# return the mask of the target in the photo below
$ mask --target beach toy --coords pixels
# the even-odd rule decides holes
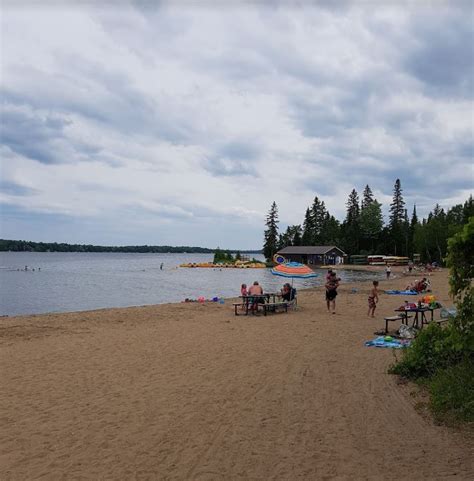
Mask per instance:
[[[273,261],[278,264],[283,264],[287,262],[286,258],[282,256],[279,254],[275,254],[273,257]]]
[[[384,339],[384,341],[389,342],[393,341],[393,337],[391,336],[385,336]]]
[[[200,303],[204,303],[205,299],[203,296],[199,296],[201,297],[198,297],[198,302]]]

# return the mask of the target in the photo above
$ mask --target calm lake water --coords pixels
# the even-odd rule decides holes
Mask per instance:
[[[157,304],[182,301],[187,298],[237,297],[240,293],[240,286],[243,282],[248,285],[257,279],[267,292],[279,290],[286,279],[271,274],[270,269],[201,269],[177,268],[180,263],[212,261],[212,254],[138,254],[116,253],[56,253],[0,252],[0,315],[11,315],[88,310],[102,308]],[[343,283],[377,278],[378,274],[346,270],[339,273]],[[294,280],[294,286],[301,289],[321,285],[324,281],[325,271],[320,271],[320,276],[312,279]],[[262,255],[254,255],[256,259],[264,260]],[[163,262],[163,270],[159,269]],[[28,271],[23,270],[28,265]]]

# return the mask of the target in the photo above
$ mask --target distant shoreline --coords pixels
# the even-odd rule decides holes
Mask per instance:
[[[177,254],[182,253],[195,254],[199,253],[206,254],[213,254],[218,247],[212,249],[208,248],[193,246],[171,246],[167,245],[159,246],[142,245],[122,246],[106,246],[86,244],[74,244],[51,242],[39,242],[19,240],[14,240],[0,239],[0,252],[92,252],[105,253],[109,252],[118,253],[164,253]],[[220,249],[227,252],[239,252],[245,254],[261,254],[262,250]]]

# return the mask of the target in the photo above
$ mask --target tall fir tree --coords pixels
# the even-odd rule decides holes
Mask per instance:
[[[346,205],[347,208],[345,220],[341,227],[341,236],[344,250],[349,254],[354,254],[359,252],[360,246],[360,213],[359,198],[356,190],[353,189],[348,198]]]
[[[471,194],[468,200],[464,203],[463,208],[463,224],[467,224],[469,221],[470,217],[474,216],[474,202],[472,194]]]
[[[277,252],[279,240],[278,225],[279,222],[278,217],[278,210],[275,200],[272,204],[266,219],[266,229],[264,233],[264,238],[263,253],[268,262],[273,258],[273,255]]]
[[[359,204],[359,199],[357,191],[353,189],[350,194],[347,201],[346,205],[347,209],[346,214],[346,224],[351,225],[356,224],[359,220],[360,209]]]
[[[296,246],[301,246],[302,244],[302,230],[301,225],[294,225],[292,230],[293,240],[293,245]]]
[[[404,241],[403,226],[405,218],[405,203],[403,199],[400,179],[396,179],[395,186],[394,184],[393,199],[390,206],[389,225],[389,230],[391,238],[391,244],[393,247],[393,253],[396,255],[400,255],[404,249]]]
[[[323,236],[323,229],[326,210],[324,201],[320,201],[317,195],[314,200],[313,204],[311,208],[311,214],[313,221],[313,229],[311,241],[311,245],[321,245]]]
[[[416,203],[414,206],[412,215],[410,223],[409,234],[409,251],[407,255],[412,258],[414,253],[416,249],[415,244],[415,234],[417,227],[419,223],[416,208]]]
[[[374,202],[374,197],[371,189],[368,184],[367,184],[365,188],[364,187],[363,195],[361,203],[361,210],[362,210],[370,205],[370,204]]]
[[[306,211],[304,220],[303,224],[302,245],[306,245],[307,246],[311,245],[313,234],[314,228],[314,224],[310,208],[308,207]]]
[[[404,242],[402,246],[402,255],[407,256],[409,256],[409,254],[411,250],[411,246],[412,242],[410,236],[410,223],[407,211],[405,208],[404,213],[404,217],[402,227],[402,233]]]
[[[323,237],[322,242],[323,245],[340,245],[340,239],[341,235],[340,230],[341,229],[339,221],[335,219],[335,217],[326,212],[326,214],[323,225],[322,232]]]
[[[360,232],[361,250],[375,254],[375,247],[377,244],[381,235],[383,227],[383,217],[380,203],[374,199],[373,201],[365,205],[365,207],[361,209],[360,216]]]
[[[369,185],[367,184],[363,191],[360,212],[360,241],[359,246],[361,251],[373,253],[377,242],[383,228],[383,218],[381,210],[381,204],[377,202]]]

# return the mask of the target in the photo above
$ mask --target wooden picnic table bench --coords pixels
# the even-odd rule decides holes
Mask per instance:
[[[384,318],[385,322],[385,334],[389,333],[388,332],[388,323],[391,322],[401,320],[403,324],[408,324],[408,318],[409,318],[413,317],[407,313],[401,313],[394,316],[389,316]]]
[[[293,301],[279,301],[276,299],[281,298],[281,293],[269,293],[261,295],[238,296],[242,299],[241,302],[233,303],[235,315],[239,315],[239,308],[243,315],[248,315],[249,312],[256,313],[260,311],[266,316],[268,312],[275,312],[278,310],[283,309],[286,313],[289,307],[293,306]],[[273,302],[269,302],[271,298]]]
[[[285,301],[283,302],[278,302],[259,304],[258,307],[262,308],[265,317],[267,314],[267,312],[276,312],[280,309],[284,310],[284,312],[288,312],[288,309],[289,303]]]

